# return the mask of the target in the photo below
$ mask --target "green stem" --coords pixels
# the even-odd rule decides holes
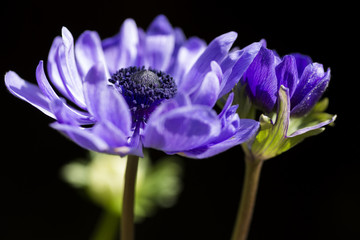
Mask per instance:
[[[91,240],[114,240],[118,227],[118,225],[119,217],[116,215],[105,210],[102,215],[91,238]]]
[[[246,154],[245,161],[245,175],[244,179],[242,192],[241,199],[237,215],[237,217],[232,236],[232,240],[246,240],[248,235],[254,208],[255,204],[256,196],[260,175],[261,169],[263,162],[262,160],[258,160],[253,158],[250,154]]]
[[[125,174],[124,193],[123,198],[122,212],[121,225],[121,240],[134,240],[134,205],[135,193],[136,179],[139,157],[137,156],[129,155],[127,159],[126,169]]]

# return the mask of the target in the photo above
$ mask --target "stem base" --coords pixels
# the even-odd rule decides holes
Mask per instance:
[[[263,162],[262,160],[257,160],[247,156],[245,158],[245,174],[240,204],[237,215],[237,218],[231,240],[246,240],[248,235],[254,208],[260,175],[261,170]]]
[[[138,165],[139,157],[137,156],[129,155],[127,161],[125,175],[124,190],[122,210],[121,227],[121,240],[134,240],[134,208],[135,192],[136,180]]]

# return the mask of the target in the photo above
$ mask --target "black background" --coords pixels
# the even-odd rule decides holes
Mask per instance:
[[[232,30],[238,32],[237,46],[243,47],[262,38],[267,40],[269,48],[277,50],[280,56],[294,51],[310,55],[313,60],[331,68],[332,78],[325,96],[331,98],[328,112],[338,114],[335,128],[329,127],[321,135],[308,139],[290,151],[265,163],[263,168],[254,217],[248,240],[290,239],[360,239],[360,188],[358,144],[359,126],[358,122],[358,56],[357,17],[353,11],[356,7],[333,1],[317,6],[313,0],[286,4],[237,2],[220,1],[216,2],[170,1],[157,2],[119,1],[114,2],[103,0],[98,2],[88,1],[1,1],[1,32],[1,75],[12,69],[28,81],[35,82],[35,69],[39,60],[45,60],[53,38],[61,33],[61,26],[67,26],[76,39],[84,30],[97,30],[103,39],[116,34],[122,22],[127,18],[134,18],[139,26],[145,29],[156,15],[164,13],[173,25],[181,27],[187,36],[198,36],[209,42],[218,35]],[[81,197],[59,177],[59,169],[74,158],[86,156],[86,152],[47,126],[53,121],[27,104],[10,95],[3,84],[1,91],[1,133],[0,192],[0,239],[8,240],[13,239],[89,239],[101,210]],[[238,147],[218,156],[205,160],[182,159],[185,170],[183,191],[176,206],[170,209],[160,211],[152,218],[147,219],[136,227],[137,239],[230,239],[231,232],[240,195],[244,168],[242,150]],[[163,155],[153,151],[154,156]]]

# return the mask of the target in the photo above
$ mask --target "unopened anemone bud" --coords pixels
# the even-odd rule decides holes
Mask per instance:
[[[311,110],[320,99],[328,86],[330,79],[330,69],[324,71],[323,65],[318,63],[313,63],[310,57],[298,53],[287,55],[281,58],[272,50],[267,49],[264,45],[262,47],[245,73],[241,81],[242,85],[246,85],[246,92],[249,98],[256,107],[266,113],[272,113],[276,111],[276,103],[279,99],[278,91],[281,85],[289,89],[290,104],[290,110],[291,116],[300,117],[305,115],[311,111]]]

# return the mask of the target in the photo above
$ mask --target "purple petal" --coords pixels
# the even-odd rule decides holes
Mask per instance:
[[[231,74],[232,70],[233,67],[243,53],[241,50],[236,50],[231,52],[230,52],[220,64],[222,71],[226,77],[226,78]]]
[[[147,36],[146,39],[146,46],[145,65],[163,71],[165,71],[169,65],[174,48],[175,40],[174,35],[155,35],[153,36]]]
[[[74,102],[81,108],[86,109],[85,101],[83,93],[82,84],[82,80],[79,75],[75,59],[74,48],[74,43],[73,38],[70,32],[67,28],[63,27],[62,30],[62,34],[63,44],[59,46],[58,51],[57,61],[57,65],[59,69],[59,71],[62,76],[63,83],[69,95]]]
[[[304,115],[311,110],[313,106],[317,103],[322,96],[328,86],[330,79],[330,69],[328,69],[328,70],[325,74],[321,79],[317,79],[317,82],[308,83],[307,85],[317,84],[312,86],[312,89],[309,90],[305,96],[303,96],[302,100],[298,103],[297,104],[295,100],[299,99],[306,90],[308,89],[307,86],[303,86],[305,90],[298,92],[296,89],[295,95],[296,93],[300,94],[295,96],[298,98],[294,100],[294,104],[291,111],[291,115],[294,116],[302,116]],[[291,104],[293,104],[293,100],[292,99]],[[321,74],[321,70],[319,73]]]
[[[296,62],[295,58],[293,56],[287,55],[288,56],[284,56],[283,61],[278,65],[275,67],[278,83],[281,87],[281,84],[289,89],[290,98],[292,96],[295,90],[299,80],[298,77]]]
[[[121,151],[125,152],[131,151],[130,150],[129,145],[127,139],[128,141],[128,136],[127,136],[116,126],[112,123],[107,121],[108,122],[101,122],[96,124],[93,128],[93,133],[100,138],[106,142],[110,149],[113,149],[113,151],[116,151],[116,149],[124,149]],[[127,148],[129,149],[126,151],[124,150]]]
[[[59,90],[62,95],[71,100],[71,98],[66,89],[57,64],[58,54],[58,50],[59,48],[62,44],[62,38],[58,36],[54,40],[52,44],[51,48],[49,52],[47,64],[47,69],[50,80],[57,90]]]
[[[45,74],[44,68],[43,65],[43,61],[40,61],[36,69],[36,78],[38,85],[43,93],[48,99],[52,101],[60,98],[57,94],[53,89],[50,84]]]
[[[130,141],[129,146],[130,144],[130,149],[129,154],[135,155],[141,157],[143,157],[144,156],[143,151],[143,145],[141,136],[139,132],[139,128],[136,128],[136,129],[131,138]]]
[[[138,42],[139,40],[137,54],[134,65],[132,66],[145,66],[146,64],[146,41],[147,35],[143,29],[139,28],[138,29]]]
[[[77,126],[74,126],[65,124],[61,124],[57,122],[56,122],[49,125],[53,128],[61,132],[67,136],[73,141],[80,146],[86,149],[99,152],[103,152],[109,149],[109,148],[105,141],[91,132],[91,130],[86,128],[81,128]]]
[[[167,108],[163,107],[164,112],[166,112],[177,107],[181,107],[190,106],[192,104],[191,101],[190,97],[187,94],[177,93],[175,97],[174,96],[174,101],[170,101],[168,104],[164,105],[168,107]]]
[[[66,107],[65,103],[59,98],[60,99],[55,99],[50,103],[50,107],[52,111],[56,117],[58,123],[62,124],[75,125],[73,126],[79,125],[77,121],[76,122],[76,117],[72,114],[70,114],[74,112],[69,111]]]
[[[251,64],[258,53],[261,47],[261,43],[254,43],[250,45],[239,51],[239,57],[236,62],[233,66],[230,75],[224,79],[223,83],[222,81],[221,91],[219,95],[219,98],[228,93],[235,86],[249,66]]]
[[[67,109],[62,101],[58,100],[59,101],[53,101],[51,105],[54,112],[58,120],[57,125],[61,125],[61,130],[58,126],[56,129],[64,132],[74,141],[81,146],[91,150],[100,151],[105,151],[111,154],[119,154],[123,156],[130,152],[130,148],[127,141],[128,137],[117,127],[109,121],[101,122],[96,123],[92,128],[84,129],[78,126],[70,112]]]
[[[134,20],[132,19],[126,19],[123,24],[120,30],[119,43],[118,47],[118,51],[115,52],[117,55],[115,70],[116,71],[122,68],[135,65],[136,57],[137,59],[139,40],[139,34],[137,26]]]
[[[45,74],[43,66],[43,61],[40,61],[39,65],[37,66],[36,73],[36,78],[39,86],[43,94],[51,101],[58,101],[63,102],[61,99],[53,89],[50,84]],[[80,124],[89,124],[93,123],[92,117],[88,114],[89,113],[79,111],[65,104],[64,105],[64,110],[62,111],[66,111],[68,116],[72,116],[70,117],[75,121]],[[52,110],[52,112],[56,115],[55,111],[50,107]],[[56,118],[59,120],[58,116]]]
[[[102,64],[98,64],[94,66],[93,66],[88,72],[85,78],[84,87],[84,92],[86,104],[89,112],[98,120],[102,119],[101,118],[100,114],[99,114],[101,106],[99,99],[103,92],[107,90],[106,88],[107,86],[105,70]]]
[[[107,77],[110,78],[110,75],[107,69],[104,53],[102,49],[101,40],[97,32],[91,31],[86,31],[81,35],[76,42],[75,47],[75,51],[77,63],[79,68],[79,73],[83,79],[91,67],[99,62],[103,63],[106,70],[104,71],[107,73]]]
[[[314,64],[310,64],[305,68],[297,86],[296,85],[296,90],[292,99],[292,105],[294,106],[300,102],[304,97],[309,92],[317,85],[319,81],[321,81],[327,73],[325,73],[322,64],[316,63],[312,63]]]
[[[252,122],[252,120],[242,119],[241,120],[236,112],[238,106],[236,105],[231,105],[234,97],[234,93],[230,93],[228,98],[223,109],[219,115],[220,116],[218,116],[220,120],[222,125],[222,129],[221,134],[212,140],[212,143],[215,143],[225,141],[225,140],[233,137],[237,134],[238,131],[242,132],[241,128],[245,127],[247,123]],[[245,141],[246,135],[239,139],[240,135],[238,136],[239,140]]]
[[[275,73],[275,66],[276,62],[275,56],[272,51],[262,47],[261,48],[258,54],[250,65],[243,77],[243,83],[247,84],[247,92],[251,100],[260,108],[267,112],[271,112],[274,107],[277,97],[278,84]]]
[[[50,104],[50,108],[51,110],[54,114],[58,122],[63,124],[78,125],[90,125],[95,123],[95,122],[92,116],[91,116],[87,113],[81,112],[67,105],[66,104],[64,99],[54,99]]]
[[[303,72],[306,67],[307,66],[312,63],[312,59],[309,56],[298,53],[296,53],[290,54],[295,57],[296,61],[297,69],[298,73],[298,77],[300,78]]]
[[[161,105],[160,105],[150,117],[148,124],[144,131],[144,137],[143,142],[144,146],[161,150],[168,152],[181,152],[204,145],[212,137],[219,135],[221,126],[215,112],[207,107],[199,106],[201,105],[192,106],[188,106],[172,109],[165,113],[162,108],[168,108],[166,103]],[[167,103],[171,105],[171,100]]]
[[[200,86],[201,82],[199,79],[203,79],[206,73],[210,71],[212,61],[220,62],[224,59],[231,47],[237,36],[237,33],[233,32],[229,32],[218,37],[213,40],[202,54],[197,60],[189,71],[184,78],[179,88],[179,91],[190,93],[194,91]]]
[[[117,60],[120,54],[119,51],[119,44],[120,34],[118,34],[114,36],[103,40],[102,42],[102,46],[106,61],[108,68],[111,74],[115,73],[118,69],[119,70],[118,66],[118,62]]]
[[[108,86],[106,81],[106,77],[105,70],[101,63],[92,67],[89,71],[86,77],[85,84],[84,82],[85,97],[89,111],[97,120],[105,122],[110,122],[120,129],[124,134],[128,136],[130,135],[131,119],[130,111],[126,102],[121,95],[113,86]]]
[[[256,121],[251,119],[240,119],[240,127],[237,131],[237,132],[234,136],[234,137],[238,143],[236,144],[240,144],[249,140],[255,136],[253,135],[256,135],[258,131],[260,126],[259,122]]]
[[[49,105],[50,101],[41,91],[38,86],[22,79],[13,71],[8,71],[5,76],[5,84],[9,91],[15,96],[29,103],[50,117],[55,118],[54,114],[51,111]]]
[[[267,46],[267,44],[266,39],[261,39],[260,42],[262,45],[262,46],[266,48]]]
[[[203,81],[198,90],[194,92],[191,96],[192,103],[195,104],[205,105],[211,107],[213,107],[217,101],[220,90],[220,84],[219,79],[216,74],[217,73],[211,72],[209,72],[205,77]]]
[[[152,22],[147,30],[148,34],[151,35],[168,35],[173,33],[173,29],[168,19],[163,15],[158,15]]]
[[[185,35],[181,28],[176,27],[174,28],[175,42],[175,52],[177,53],[180,47],[183,46],[183,45],[186,41],[187,40]]]
[[[232,92],[228,98],[222,111],[218,116],[221,122],[222,126],[221,133],[217,136],[211,139],[207,145],[184,152],[186,156],[194,158],[203,158],[210,157],[214,155],[224,151],[234,146],[242,143],[252,138],[257,132],[259,127],[259,123],[253,120],[247,119],[240,119],[236,113],[237,106],[231,106],[234,96]]]
[[[221,88],[223,78],[223,74],[222,70],[220,66],[217,62],[213,61],[211,63],[211,71],[215,73],[215,74],[219,80],[220,86],[220,90]]]
[[[248,119],[241,119],[240,123],[241,123],[240,127],[237,131],[236,134],[231,137],[226,139],[226,140],[214,143],[211,143],[204,147],[193,149],[189,151],[185,151],[183,154],[188,157],[193,158],[199,159],[208,158],[225,151],[233,147],[249,140],[256,134],[259,128],[259,123],[254,120]]]
[[[171,59],[171,60],[167,69],[166,72],[175,78],[175,77],[173,74],[175,73],[175,69],[177,64],[177,57],[179,52],[180,46],[181,48],[184,44],[186,40],[186,38],[183,32],[180,28],[174,28],[175,44]]]
[[[302,115],[309,111],[314,105],[321,97],[323,93],[326,89],[330,80],[330,69],[325,73],[322,65],[317,63],[313,63],[308,65],[304,70],[299,82],[293,95],[291,99],[292,114],[298,115]]]
[[[206,43],[202,40],[198,38],[194,37],[190,38],[189,38],[187,42],[180,48],[178,53],[177,58],[176,64],[174,68],[174,72],[172,74],[175,80],[178,87],[180,87],[181,83],[181,80],[183,77],[190,69],[201,54],[202,54],[206,47]]]
[[[132,121],[131,114],[128,106],[125,100],[119,92],[113,87],[109,86],[99,96],[100,107],[98,108],[100,116],[103,121],[108,121],[115,125],[118,128],[128,137],[130,136],[130,132]]]
[[[145,41],[145,52],[146,50],[145,59],[145,65],[159,70],[166,71],[170,64],[172,55],[175,48],[175,34],[174,30],[165,16],[159,14],[151,24],[148,29],[147,34]]]
[[[235,93],[231,92],[228,97],[224,106],[222,110],[218,116],[220,120],[221,119],[225,117],[224,116],[226,115],[226,113],[229,109],[234,99],[234,94]]]
[[[210,141],[213,145],[214,144],[225,141],[226,140],[233,137],[237,132],[239,130],[240,124],[240,119],[236,112],[238,106],[237,105],[233,106],[229,105],[229,106],[225,111],[223,110],[221,114],[219,116],[220,122],[221,120],[222,129],[220,134]]]

